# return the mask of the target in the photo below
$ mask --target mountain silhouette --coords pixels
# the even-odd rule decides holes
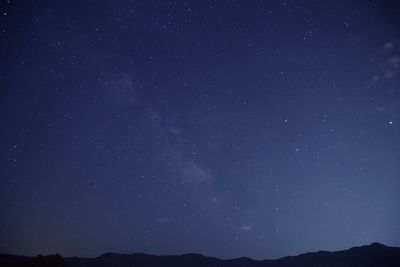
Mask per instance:
[[[3,267],[96,267],[296,267],[320,267],[324,266],[329,267],[359,267],[363,266],[396,267],[400,266],[400,248],[396,247],[389,247],[379,243],[372,243],[372,244],[335,252],[323,251],[307,253],[296,256],[289,256],[274,260],[255,260],[245,257],[226,260],[205,256],[198,254],[186,254],[178,256],[157,256],[140,253],[129,254],[107,253],[95,258],[86,258],[72,257],[64,258],[57,254],[53,255],[32,257],[10,255],[6,254],[0,254],[0,266]]]

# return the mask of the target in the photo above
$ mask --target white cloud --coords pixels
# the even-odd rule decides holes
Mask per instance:
[[[394,49],[395,45],[393,42],[389,42],[385,43],[382,47],[382,48],[384,51],[388,51]]]
[[[373,76],[372,79],[373,82],[379,82],[385,79],[389,79],[397,76],[400,72],[400,39],[395,41],[390,41],[384,44],[381,48],[377,56],[377,60],[379,69],[379,73]]]
[[[244,231],[248,231],[252,230],[252,227],[248,225],[244,225],[240,226],[240,229]]]
[[[179,129],[174,127],[170,127],[169,130],[171,133],[175,134],[179,134],[180,132],[180,130]]]
[[[167,223],[172,222],[170,221],[172,220],[167,217],[162,217],[158,219],[158,222],[161,224]]]

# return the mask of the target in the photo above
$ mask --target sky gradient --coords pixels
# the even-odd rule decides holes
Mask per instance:
[[[247,256],[255,259],[274,258],[318,250],[336,250],[376,242],[400,247],[400,4],[395,1],[207,1],[0,1],[0,252],[29,255],[54,253],[91,257],[107,252],[167,254],[197,253],[224,258]]]

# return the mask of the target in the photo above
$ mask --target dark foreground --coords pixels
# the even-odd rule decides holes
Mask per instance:
[[[48,266],[61,267],[163,267],[249,267],[283,267],[294,266],[298,267],[307,266],[337,266],[344,267],[371,266],[387,267],[391,266],[396,267],[400,267],[400,248],[394,247],[390,247],[377,243],[366,246],[356,247],[346,250],[334,252],[321,251],[317,252],[302,254],[297,256],[287,257],[275,260],[264,260],[258,261],[247,258],[242,258],[227,260],[223,260],[204,256],[197,254],[187,254],[180,256],[156,256],[144,254],[122,254],[108,253],[96,258],[80,258],[74,257],[68,258],[64,258],[59,255],[29,257],[0,254],[0,267],[44,267]]]

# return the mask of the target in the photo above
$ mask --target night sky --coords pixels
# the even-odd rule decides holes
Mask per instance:
[[[257,259],[274,258],[318,250],[336,250],[377,242],[400,247],[400,4],[395,1],[319,1],[207,1],[0,1],[0,252],[27,255],[55,253],[91,257],[107,252],[166,254],[198,253],[223,258],[247,256]]]

